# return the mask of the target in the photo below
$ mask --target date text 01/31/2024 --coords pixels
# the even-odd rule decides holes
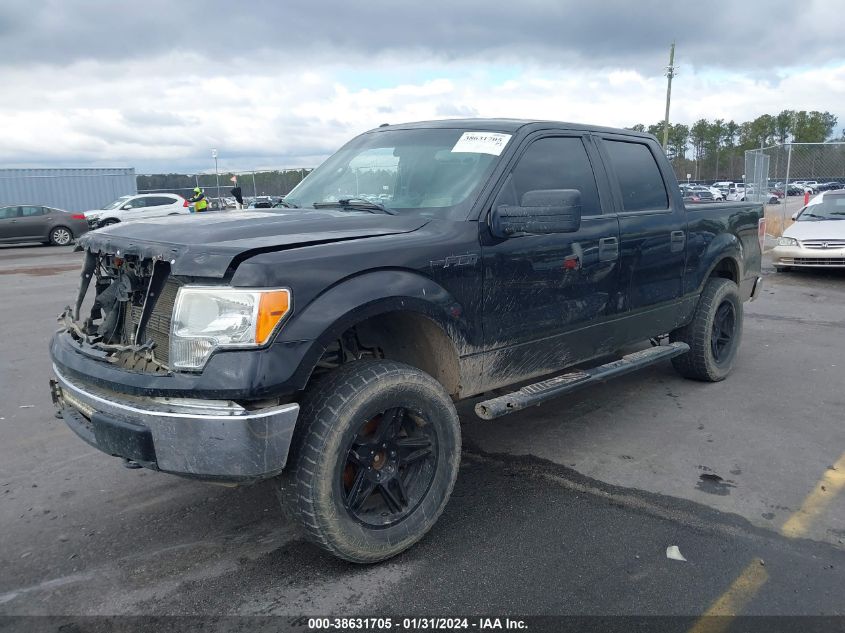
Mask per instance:
[[[312,631],[329,630],[362,630],[385,631],[394,629],[407,631],[428,630],[467,630],[471,629],[484,630],[520,630],[528,628],[526,623],[519,619],[488,617],[474,619],[464,618],[415,617],[398,619],[388,618],[376,618],[354,617],[350,618],[307,618],[307,628]]]

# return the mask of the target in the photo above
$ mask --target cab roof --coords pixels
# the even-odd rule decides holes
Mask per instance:
[[[632,136],[653,139],[654,135],[622,128],[616,128],[547,120],[496,118],[471,118],[467,119],[447,119],[404,123],[392,125],[383,125],[369,131],[376,132],[389,130],[410,129],[439,129],[462,128],[483,131],[492,131],[512,133],[519,131],[524,131],[528,132],[541,129],[556,129],[591,132],[622,134]]]

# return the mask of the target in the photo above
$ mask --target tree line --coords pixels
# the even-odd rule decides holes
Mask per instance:
[[[750,121],[739,123],[734,121],[699,119],[690,126],[680,123],[670,124],[666,152],[674,167],[679,180],[685,180],[688,173],[693,180],[739,180],[744,170],[744,151],[785,143],[823,143],[832,139],[838,122],[837,117],[829,112],[784,110],[775,115],[765,114]],[[627,129],[649,132],[663,141],[664,121],[650,125],[637,124]],[[845,130],[843,130],[839,140],[845,140]]]

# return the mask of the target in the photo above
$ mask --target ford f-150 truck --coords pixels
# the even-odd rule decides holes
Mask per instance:
[[[672,169],[653,136],[630,131],[551,122],[506,120],[450,120],[378,127],[351,140],[284,198],[282,209],[142,221],[95,230],[79,240],[84,258],[77,297],[64,311],[49,347],[55,376],[50,389],[59,414],[83,440],[129,465],[211,481],[246,483],[275,477],[282,501],[310,539],[334,555],[361,563],[391,558],[420,539],[443,512],[458,472],[462,441],[454,402],[476,396],[475,413],[488,420],[667,358],[683,376],[702,381],[724,380],[733,366],[740,342],[744,301],[755,297],[761,285],[762,206],[748,203],[685,206]]]

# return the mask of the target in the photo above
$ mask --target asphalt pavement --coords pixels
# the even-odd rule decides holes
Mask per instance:
[[[305,542],[280,513],[272,481],[241,489],[215,486],[143,470],[130,470],[86,445],[54,417],[46,384],[51,371],[46,344],[56,325],[55,317],[74,296],[81,256],[70,248],[0,247],[0,569],[0,615],[266,615],[551,614],[586,615],[845,615],[845,444],[843,372],[845,344],[845,273],[766,273],[763,297],[746,307],[744,339],[735,371],[723,384],[700,384],[678,378],[667,363],[489,423],[473,417],[471,401],[460,405],[465,450],[457,487],[443,517],[423,542],[387,563],[364,568],[334,560]],[[686,561],[666,557],[673,545]]]

